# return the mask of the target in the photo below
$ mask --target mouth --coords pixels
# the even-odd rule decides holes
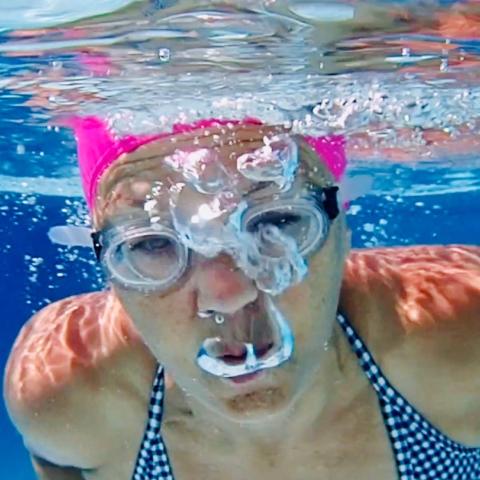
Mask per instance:
[[[247,359],[247,349],[244,344],[233,347],[225,344],[224,354],[219,357],[219,359],[228,365],[241,365],[245,363]],[[259,379],[265,372],[265,370],[260,370],[253,372],[227,378],[228,381],[236,385],[243,385]],[[255,355],[257,359],[266,358],[275,346],[274,341],[258,345],[253,345]]]
[[[222,353],[216,357],[228,365],[238,365],[246,362],[248,353],[248,349],[245,343],[239,343],[237,344],[224,342],[220,339]],[[252,343],[254,353],[257,359],[260,359],[268,355],[269,352],[273,349],[275,345],[274,341],[267,342],[263,342],[258,344]]]
[[[258,306],[250,310],[246,308],[241,312],[227,319],[222,328],[222,336],[212,337],[205,339],[197,355],[197,365],[206,372],[218,377],[227,378],[237,383],[246,383],[257,378],[260,371],[276,367],[290,359],[293,352],[294,337],[286,319],[270,298],[267,298],[264,303],[266,308],[259,310]]]
[[[237,385],[242,385],[248,383],[259,378],[262,372],[258,371],[257,372],[250,374],[241,375],[237,377],[232,377],[227,380]]]

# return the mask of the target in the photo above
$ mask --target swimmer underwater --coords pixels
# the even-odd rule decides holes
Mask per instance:
[[[46,480],[258,480],[431,480],[480,479],[480,248],[461,245],[351,250],[339,184],[346,164],[342,137],[304,138],[281,127],[264,125],[253,119],[239,121],[205,120],[192,125],[176,125],[173,131],[149,137],[114,138],[101,120],[91,117],[74,120],[84,192],[92,215],[94,249],[110,281],[110,290],[65,298],[42,309],[23,328],[11,352],[5,376],[5,398],[12,421],[22,435],[39,479]]]

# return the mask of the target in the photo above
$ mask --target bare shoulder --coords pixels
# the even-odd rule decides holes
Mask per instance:
[[[457,399],[460,403],[467,400],[478,403],[480,380],[478,373],[480,366],[480,247],[453,245],[449,246],[422,246],[365,250],[354,251],[347,261],[341,301],[341,308],[357,329],[388,377],[410,398],[417,401],[418,405],[427,405],[431,412],[433,408],[429,394],[435,392],[440,399],[450,391],[465,392],[465,396],[458,394]],[[421,392],[425,392],[425,399],[420,399]],[[467,407],[462,404],[459,411]]]
[[[114,296],[108,292],[97,292],[67,298],[46,306],[26,323],[19,334],[10,355],[4,377],[4,394],[9,413],[13,421],[22,434],[29,448],[39,455],[48,458],[50,448],[55,451],[58,445],[67,445],[81,438],[72,438],[72,431],[76,437],[82,434],[82,428],[89,429],[90,419],[94,419],[90,397],[95,401],[105,376],[101,373],[105,365],[114,363],[116,357],[142,343],[131,322]],[[65,453],[65,464],[74,463],[74,458],[69,458],[69,453]]]
[[[405,334],[447,330],[462,330],[480,329],[480,319],[478,315],[480,308],[480,247],[453,245],[451,246],[423,246],[360,250],[353,251],[346,264],[342,294],[342,307],[354,317],[373,315],[377,312],[383,314],[384,319],[393,318],[396,328],[402,330]]]
[[[42,402],[43,397],[50,395],[53,390],[59,389],[72,382],[76,375],[89,368],[94,368],[117,351],[136,341],[137,335],[129,319],[114,296],[108,292],[97,292],[70,297],[50,304],[37,313],[24,325],[17,338],[10,355],[6,371],[6,383],[8,398],[19,404],[35,405]]]
[[[387,376],[400,391],[417,406],[429,413],[438,425],[443,425],[451,417],[452,429],[447,425],[445,429],[458,435],[459,425],[473,425],[464,418],[466,412],[477,418],[479,413],[480,383],[479,369],[480,365],[480,247],[452,245],[448,246],[424,246],[363,250],[353,252],[347,262],[341,300],[341,308],[355,326]],[[455,400],[450,400],[446,411],[442,399],[449,398],[452,391],[456,392]],[[432,394],[438,400],[432,402]],[[477,444],[479,431],[475,439]]]
[[[438,428],[452,438],[469,445],[478,445],[480,434],[477,420],[480,414],[480,347],[480,247],[455,246],[423,246],[353,251],[346,265],[340,308],[355,326],[390,382]]]

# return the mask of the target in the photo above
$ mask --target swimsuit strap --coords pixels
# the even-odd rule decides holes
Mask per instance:
[[[146,428],[137,459],[133,476],[133,480],[173,480],[173,475],[166,448],[161,435],[161,425],[163,413],[164,389],[164,369],[160,364],[157,368],[152,387]]]
[[[373,387],[380,398],[386,399],[395,395],[395,390],[389,383],[361,338],[350,323],[348,321],[342,314],[338,313],[337,316],[337,321],[345,332],[347,339],[358,359],[361,367]]]
[[[463,445],[451,439],[442,433],[432,424],[392,386],[383,373],[359,335],[343,315],[338,314],[337,319],[345,333],[350,344],[359,361],[361,367],[376,392],[387,432],[390,438],[393,453],[395,458],[399,480],[480,480],[480,449]]]

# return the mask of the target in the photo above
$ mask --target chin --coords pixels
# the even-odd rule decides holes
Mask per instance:
[[[225,416],[231,420],[236,422],[259,423],[271,420],[275,420],[278,417],[286,414],[293,403],[294,396],[292,391],[291,386],[288,382],[280,382],[278,378],[272,378],[271,372],[267,371],[262,371],[255,374],[248,375],[231,379],[220,379],[226,388],[227,394],[220,399]]]

